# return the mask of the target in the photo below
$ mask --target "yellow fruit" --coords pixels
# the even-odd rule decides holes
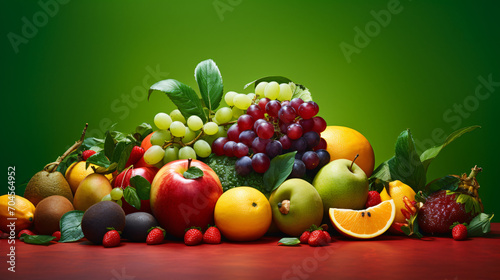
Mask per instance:
[[[8,226],[11,222],[15,222],[15,229],[16,233],[31,226],[34,217],[35,207],[31,202],[23,197],[16,195],[12,201],[9,195],[2,195],[0,198],[0,229],[4,232],[10,232],[10,228],[6,226]],[[14,221],[8,220],[8,218],[18,218]],[[11,215],[12,212],[15,215]]]
[[[235,241],[249,241],[256,240],[263,236],[269,228],[272,220],[272,216],[271,207],[266,197],[261,192],[254,188],[244,186],[230,189],[221,195],[216,204],[214,212],[215,223],[221,232],[227,239]]]
[[[112,186],[108,179],[102,174],[93,173],[87,176],[80,184],[74,197],[73,204],[76,210],[86,211],[89,207],[101,201],[103,197],[111,193],[112,189]]]
[[[329,153],[331,158],[330,161],[338,159],[347,159],[352,161],[358,153],[359,155],[355,162],[365,173],[367,177],[370,177],[374,169],[375,159],[373,148],[369,142],[362,134],[355,130],[347,127],[339,126],[329,126],[321,133],[321,137],[325,139],[327,143],[327,147],[326,149]]]
[[[93,164],[90,164],[88,168],[86,170],[86,162],[84,161],[80,161],[74,163],[69,166],[65,174],[66,180],[68,181],[74,196],[76,193],[76,191],[81,181],[87,176],[93,173],[94,173],[92,166],[96,168],[99,167]],[[111,174],[108,174],[104,176],[109,180],[113,179]]]
[[[410,201],[415,201],[415,191],[409,186],[405,184],[398,180],[389,183],[388,192],[385,187],[380,194],[382,201],[386,201],[391,199],[395,201],[394,202],[396,209],[396,216],[393,222],[405,223],[406,219],[402,213],[400,209],[405,209],[405,204],[403,200],[403,196],[407,196]]]
[[[394,221],[396,210],[395,205],[393,200],[387,200],[375,206],[362,210],[357,210],[334,208],[330,208],[329,212],[332,223],[338,231],[345,235],[361,239],[367,239],[376,237],[386,232]]]

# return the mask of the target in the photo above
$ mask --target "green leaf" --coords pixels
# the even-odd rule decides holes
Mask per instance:
[[[153,132],[152,126],[150,124],[146,123],[141,123],[143,124],[138,125],[135,130],[134,136],[136,139],[138,142],[142,142],[143,139],[151,133]],[[139,138],[135,137],[136,134],[141,136]]]
[[[195,78],[198,84],[200,91],[201,96],[207,108],[211,111],[215,111],[219,105],[223,95],[223,83],[221,74],[217,66],[213,60],[209,59],[199,63],[195,69]]]
[[[369,190],[372,191],[382,192],[383,188],[388,186],[389,181],[385,181],[378,178],[372,177],[369,180]]]
[[[93,147],[97,146],[101,148],[104,148],[104,140],[93,137],[88,137],[90,138],[85,138],[82,144],[79,148],[78,151],[88,150],[92,148]]]
[[[429,148],[420,155],[420,159],[426,171],[428,167],[434,158],[438,155],[440,151],[450,143],[464,134],[471,131],[475,130],[476,128],[480,128],[480,126],[476,125],[474,126],[466,127],[458,130],[450,134],[446,139],[443,144]]]
[[[64,175],[71,164],[72,164],[79,161],[78,153],[75,151],[65,158],[59,165],[57,169],[60,173]]]
[[[116,169],[118,164],[116,162],[112,162],[108,167],[100,167],[100,166],[95,169],[95,173],[102,174],[108,174],[112,173],[117,170]]]
[[[156,83],[149,88],[148,100],[152,92],[156,90],[164,92],[177,107],[186,119],[192,115],[196,115],[200,117],[204,123],[207,119],[200,100],[194,90],[190,87],[176,80],[172,79],[168,79]]]
[[[449,191],[446,192],[447,195],[455,194],[455,199],[457,203],[460,203],[464,205],[466,213],[472,213],[472,215],[476,214],[481,212],[481,208],[478,200],[471,196],[467,194]]]
[[[113,155],[111,158],[111,161],[114,162],[118,163],[119,162],[123,152],[127,145],[127,143],[122,141],[117,143],[114,150]]]
[[[124,189],[124,194],[125,201],[135,208],[139,210],[141,206],[141,201],[139,198],[135,188],[128,186]]]
[[[100,152],[95,154],[89,157],[86,161],[86,169],[89,168],[89,167],[91,163],[101,167],[107,168],[109,167],[111,163],[105,155],[105,152],[103,151]]]
[[[274,81],[280,84],[283,83],[289,83],[293,82],[289,79],[285,77],[281,76],[267,76],[253,81],[245,85],[244,88],[245,89],[252,85],[256,86],[261,82],[270,82]]]
[[[396,142],[395,155],[388,163],[390,168],[391,180],[399,180],[413,188],[416,191],[422,190],[425,186],[426,182],[426,171],[421,162],[415,148],[415,144],[409,128],[401,133]]]
[[[104,152],[105,156],[109,159],[112,158],[115,147],[115,143],[114,140],[109,131],[107,131],[106,134],[104,142]]]
[[[293,165],[295,158],[296,151],[285,154],[277,156],[271,160],[270,166],[268,170],[264,174],[263,179],[264,185],[264,189],[269,192],[272,192],[282,184],[290,174],[292,171]]]
[[[84,237],[81,227],[81,222],[83,217],[84,211],[74,210],[66,213],[61,217],[60,221],[61,237],[59,241],[64,243],[67,242],[72,242],[80,240]]]
[[[150,198],[150,193],[151,185],[149,181],[143,177],[139,175],[137,175],[130,178],[130,185],[135,188],[136,191],[139,199],[142,200],[149,200]]]
[[[461,179],[454,176],[449,175],[432,181],[426,185],[426,189],[428,194],[441,190],[449,190],[454,191],[457,189]]]
[[[299,238],[293,237],[289,237],[287,238],[282,238],[278,241],[278,245],[291,246],[295,246],[299,244],[300,244],[300,242]]]
[[[199,168],[195,166],[190,166],[183,174],[184,178],[189,179],[197,179],[203,176],[204,175],[203,171]]]
[[[41,245],[49,245],[51,241],[55,239],[56,238],[55,236],[45,235],[32,235],[24,234],[21,236],[21,240],[28,244]]]
[[[309,91],[305,86],[298,84],[290,83],[289,85],[291,86],[293,94],[292,95],[291,99],[298,98],[302,99],[305,102],[312,101],[312,97],[310,92]]]
[[[120,157],[117,163],[117,171],[119,172],[123,171],[130,155],[132,150],[135,145],[135,143],[130,143],[126,145],[121,153]]]
[[[467,234],[469,237],[482,236],[483,236],[489,233],[491,229],[490,227],[491,221],[494,215],[495,214],[489,214],[481,213],[474,218],[473,218],[467,228]]]

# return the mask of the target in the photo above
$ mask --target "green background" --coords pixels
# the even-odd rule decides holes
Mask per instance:
[[[218,64],[224,79],[225,91],[233,90],[243,92],[243,85],[257,78],[270,75],[282,75],[307,86],[320,106],[320,113],[330,125],[344,125],[358,130],[368,138],[375,151],[377,165],[394,155],[394,142],[401,131],[410,128],[416,141],[425,145],[441,143],[439,133],[446,135],[461,127],[479,124],[482,128],[463,136],[448,146],[430,166],[428,180],[450,174],[468,173],[475,163],[485,168],[479,179],[486,212],[500,213],[498,174],[498,111],[500,87],[482,88],[480,99],[474,93],[480,83],[478,76],[500,83],[500,20],[498,16],[499,5],[493,1],[443,1],[439,4],[432,1],[264,1],[235,0],[193,1],[65,1],[49,7],[48,13],[37,1],[2,1],[0,5],[2,118],[2,194],[7,192],[7,166],[16,166],[16,184],[21,185],[78,139],[84,124],[88,121],[91,136],[101,136],[110,124],[116,123],[119,130],[129,132],[142,122],[151,122],[157,112],[170,112],[174,107],[165,95],[156,94],[146,101],[146,87],[161,79],[175,78],[197,89],[193,74],[197,62],[211,58]],[[343,43],[354,46],[358,28],[369,40],[358,40],[358,49],[347,58],[339,46]],[[390,19],[381,16],[390,8],[393,12]],[[384,20],[383,25],[376,22],[377,13]],[[10,41],[15,37],[19,40],[16,47]],[[462,105],[462,114],[457,108]]]

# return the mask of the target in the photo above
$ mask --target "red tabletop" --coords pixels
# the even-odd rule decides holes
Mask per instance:
[[[121,280],[146,279],[342,279],[499,279],[500,271],[500,223],[494,223],[490,234],[486,237],[469,238],[465,241],[455,241],[450,237],[434,237],[421,240],[399,236],[384,235],[376,239],[363,241],[357,241],[334,235],[334,241],[327,247],[311,247],[305,244],[295,247],[277,246],[277,237],[266,237],[257,242],[241,243],[225,242],[219,245],[202,245],[190,247],[180,242],[167,241],[166,244],[149,246],[144,243],[133,243],[123,242],[120,247],[110,248],[94,245],[90,245],[87,241],[74,243],[56,243],[49,246],[29,245],[17,240],[15,247],[16,257],[15,273],[8,271],[7,256],[10,246],[5,239],[0,240],[1,256],[0,279],[100,279]]]

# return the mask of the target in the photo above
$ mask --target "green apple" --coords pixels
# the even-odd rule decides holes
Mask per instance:
[[[352,161],[345,159],[338,159],[329,163],[318,172],[313,181],[313,185],[316,189],[321,197],[323,202],[325,212],[328,212],[330,208],[363,209],[367,200],[369,189],[368,178],[362,169]]]
[[[273,221],[282,233],[292,236],[299,236],[314,224],[320,226],[323,216],[323,204],[320,196],[314,187],[306,181],[301,179],[288,179],[275,190],[271,194],[269,200],[272,209]]]

